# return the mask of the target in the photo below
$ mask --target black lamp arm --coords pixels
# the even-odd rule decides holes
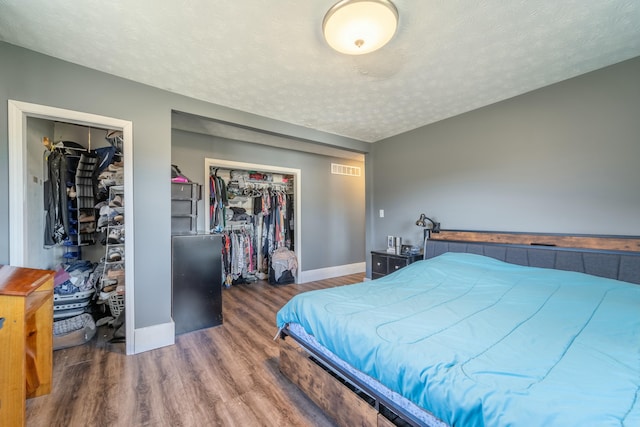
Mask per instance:
[[[440,232],[440,228],[441,224],[440,223],[433,220],[429,218],[426,218],[433,224],[432,228],[432,232],[434,233],[438,233]]]

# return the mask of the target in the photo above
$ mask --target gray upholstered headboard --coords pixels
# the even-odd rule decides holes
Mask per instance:
[[[551,246],[539,246],[474,242],[464,242],[426,239],[424,253],[425,260],[447,252],[453,252],[472,253],[487,256],[510,263],[528,266],[574,271],[640,284],[640,253],[636,252],[614,251],[609,251],[575,248],[562,248]]]

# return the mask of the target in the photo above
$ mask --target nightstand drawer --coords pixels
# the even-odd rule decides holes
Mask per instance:
[[[398,254],[388,253],[385,251],[371,251],[371,258],[372,263],[371,268],[371,278],[376,279],[396,271],[418,260],[422,259],[422,254]]]
[[[404,258],[389,257],[388,262],[388,273],[392,273],[392,272],[396,271],[405,266],[408,265],[408,259]]]
[[[387,261],[388,257],[374,254],[372,256],[372,272],[380,274],[385,275],[388,273],[387,268]]]

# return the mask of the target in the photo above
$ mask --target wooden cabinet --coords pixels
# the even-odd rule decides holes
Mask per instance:
[[[389,253],[385,251],[371,251],[372,261],[372,279],[377,279],[400,269],[418,260],[424,259],[422,253],[416,254],[407,254],[400,255]]]
[[[13,267],[0,265],[0,418],[3,424],[14,426],[25,426],[25,399],[50,393],[52,377],[53,305],[53,271]]]

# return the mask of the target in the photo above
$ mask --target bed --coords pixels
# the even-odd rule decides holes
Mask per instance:
[[[640,238],[444,231],[425,242],[425,258],[381,279],[346,286],[303,293],[291,299],[278,313],[276,321],[280,330],[280,370],[341,425],[512,426],[574,426],[640,425]]]

